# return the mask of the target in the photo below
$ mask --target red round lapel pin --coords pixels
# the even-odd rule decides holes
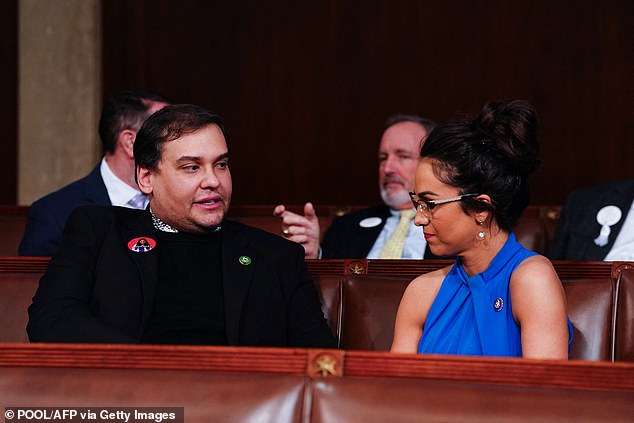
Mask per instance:
[[[136,252],[142,253],[150,251],[156,246],[156,242],[154,239],[147,237],[138,237],[129,241],[127,245],[129,250]]]

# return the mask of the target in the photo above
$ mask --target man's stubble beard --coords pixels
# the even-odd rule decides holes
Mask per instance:
[[[402,206],[406,203],[411,202],[408,191],[403,188],[396,190],[389,190],[382,187],[380,189],[380,195],[384,203],[390,207],[390,208],[395,209]]]

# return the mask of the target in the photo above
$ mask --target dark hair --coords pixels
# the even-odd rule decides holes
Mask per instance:
[[[138,131],[145,120],[149,117],[152,104],[158,102],[170,104],[172,102],[169,98],[153,93],[145,91],[133,91],[128,90],[119,92],[108,99],[103,107],[99,122],[98,130],[102,145],[103,153],[111,153],[115,151],[117,138],[121,132],[127,129]]]
[[[509,230],[515,225],[530,199],[528,176],[539,167],[537,135],[538,129],[537,112],[530,103],[520,100],[504,100],[488,102],[477,117],[463,118],[438,126],[431,132],[421,150],[421,157],[431,157],[435,175],[446,184],[459,188],[462,194],[474,193],[487,194],[491,197],[492,205],[470,198],[464,199],[461,203],[465,212],[489,209],[495,218],[499,227],[504,230]]]
[[[229,138],[222,120],[219,116],[199,106],[187,104],[177,104],[168,106],[151,115],[143,124],[136,137],[134,144],[135,167],[141,166],[150,169],[157,170],[162,151],[162,146],[165,142],[172,141],[185,135],[211,125],[217,125],[220,129],[228,144]]]
[[[398,123],[405,122],[412,122],[416,123],[420,125],[425,129],[427,134],[428,134],[435,128],[436,124],[435,122],[429,119],[421,117],[417,115],[403,114],[395,114],[388,117],[385,122],[385,129],[386,129]]]

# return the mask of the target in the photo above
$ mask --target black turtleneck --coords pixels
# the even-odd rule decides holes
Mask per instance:
[[[182,233],[170,233],[157,230],[157,285],[152,312],[142,338],[142,343],[161,344],[226,345],[225,316],[222,282],[221,231],[210,234],[201,235]]]

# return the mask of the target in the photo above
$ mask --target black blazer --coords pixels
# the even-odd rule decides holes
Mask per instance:
[[[622,227],[634,198],[634,179],[609,183],[576,191],[569,195],[563,208],[558,226],[548,255],[551,260],[575,260],[598,261],[603,260],[611,249]],[[609,205],[614,205],[622,211],[622,217],[616,224],[610,227],[611,231],[609,236],[607,245],[600,247],[594,243],[594,239],[599,235],[601,226],[596,219],[598,211]]]
[[[64,226],[70,214],[75,207],[82,205],[111,205],[110,199],[100,172],[100,165],[97,165],[87,176],[69,184],[55,192],[49,194],[36,201],[30,206],[24,234],[19,246],[19,255],[26,256],[52,256],[57,250],[61,243]]]
[[[93,207],[78,207],[71,215],[65,230],[63,243],[43,276],[29,311],[28,335],[32,342],[79,342],[138,343],[152,310],[157,280],[157,248],[144,253],[129,251],[127,243],[137,237],[156,238],[149,211],[136,210],[118,207]],[[324,318],[316,289],[305,268],[303,247],[273,234],[226,220],[222,225],[222,256],[226,333],[229,345],[317,347],[335,347],[336,343]],[[243,256],[250,258],[250,264],[240,263]]]
[[[378,205],[338,217],[333,221],[327,232],[321,245],[322,251],[322,258],[344,258],[357,259],[366,258],[371,249],[382,230],[387,220],[391,215],[389,207],[385,205]],[[381,219],[381,223],[379,225],[369,228],[360,227],[359,223],[363,220],[372,217],[377,217]],[[427,246],[420,258],[439,258],[432,254]]]

